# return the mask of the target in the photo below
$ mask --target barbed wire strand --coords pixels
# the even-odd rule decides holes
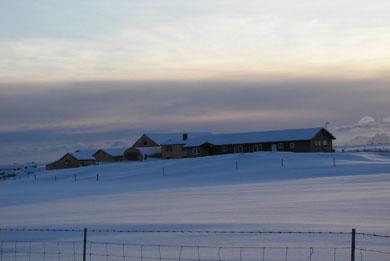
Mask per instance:
[[[370,249],[362,248],[357,248],[357,250],[363,250],[361,251],[376,253],[381,254],[390,255],[390,252],[379,250]]]
[[[360,233],[356,233],[356,235],[364,236],[373,237],[379,237],[386,238],[390,238],[390,235],[386,235],[371,233],[362,233],[358,232]]]
[[[93,233],[194,233],[217,234],[317,234],[340,235],[350,235],[352,232],[334,231],[262,231],[256,230],[256,231],[222,230],[137,230],[139,229],[131,230],[105,229],[89,229],[88,232]],[[0,228],[0,231],[19,232],[81,232],[84,230],[80,228]],[[375,237],[390,238],[390,235],[386,235],[373,233],[367,233],[357,232],[356,235],[362,236]]]

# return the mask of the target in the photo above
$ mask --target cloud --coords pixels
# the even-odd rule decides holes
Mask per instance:
[[[0,130],[15,130],[19,129],[92,126],[108,129],[114,129],[125,126],[141,128],[153,128],[160,126],[172,129],[172,125],[185,126],[207,123],[211,124],[218,118],[222,121],[233,121],[240,118],[247,122],[254,121],[249,125],[265,126],[260,123],[265,121],[268,128],[284,125],[297,126],[302,125],[303,120],[318,124],[328,121],[350,121],[349,117],[356,118],[370,110],[375,115],[382,116],[386,110],[390,93],[383,79],[376,79],[356,81],[311,79],[280,78],[274,81],[176,81],[154,82],[141,81],[109,82],[60,83],[43,87],[27,85],[1,85],[2,94],[0,98]],[[191,118],[199,120],[191,124]]]
[[[364,127],[366,127],[377,126],[377,122],[376,122],[375,118],[374,118],[371,116],[365,116],[359,120],[357,124],[357,126]]]
[[[88,2],[81,5],[77,3],[78,8],[68,8],[73,4],[62,4],[39,8],[37,18],[44,28],[50,27],[44,36],[38,33],[34,36],[28,34],[15,38],[0,39],[0,55],[1,59],[0,82],[107,80],[195,79],[226,78],[235,75],[250,74],[263,77],[268,75],[284,73],[294,75],[342,75],[352,77],[365,77],[387,72],[390,68],[390,53],[384,51],[390,45],[388,9],[388,3],[381,2],[381,7],[348,1],[334,4],[324,0],[314,4],[306,3],[296,3],[286,8],[280,8],[280,1],[266,4],[253,1],[244,6],[237,0],[225,5],[202,2],[195,4],[184,4],[179,1],[171,1],[163,3],[144,3],[119,4],[121,9],[117,11],[108,5],[103,3]],[[59,17],[65,18],[66,14],[80,20],[80,24],[70,21],[73,31]],[[111,24],[109,16],[117,16],[120,23]],[[348,20],[341,11],[342,7],[349,10]],[[103,20],[112,27],[107,28],[99,20]],[[83,17],[92,24],[86,27]],[[155,19],[149,19],[143,13],[149,14]],[[377,19],[370,19],[374,13]],[[80,33],[79,26],[84,28]],[[74,14],[68,12],[75,9]]]
[[[8,162],[17,160],[50,160],[69,150],[84,147],[110,146],[117,144],[129,143],[143,132],[156,131],[209,131],[220,132],[243,131],[324,126],[325,122],[330,122],[335,129],[337,138],[342,140],[344,134],[355,134],[357,130],[380,130],[373,125],[373,119],[367,118],[360,123],[368,121],[368,125],[354,123],[366,115],[378,118],[387,118],[389,96],[388,81],[383,78],[359,80],[308,78],[297,78],[281,76],[277,79],[257,81],[121,81],[32,84],[0,84],[0,160]],[[375,121],[383,127],[386,122]]]

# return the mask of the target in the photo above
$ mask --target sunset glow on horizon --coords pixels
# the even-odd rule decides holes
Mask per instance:
[[[0,82],[35,82],[117,80],[163,80],[200,79],[246,79],[247,75],[254,78],[259,78],[277,75],[310,76],[333,75],[343,77],[369,77],[385,74],[390,71],[390,33],[389,2],[376,0],[368,4],[362,1],[345,0],[334,2],[324,1],[295,1],[287,6],[283,1],[248,1],[244,4],[237,0],[208,2],[204,1],[190,2],[176,1],[139,1],[135,2],[121,1],[72,1],[56,2],[42,1],[3,2],[0,13],[3,21],[0,26],[0,53],[1,61]]]

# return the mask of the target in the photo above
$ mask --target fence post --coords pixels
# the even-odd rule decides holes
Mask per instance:
[[[87,228],[84,228],[83,239],[83,261],[86,261],[86,252],[87,236]]]
[[[356,229],[352,229],[351,238],[351,261],[355,261],[355,256],[356,240],[355,242],[356,238]]]

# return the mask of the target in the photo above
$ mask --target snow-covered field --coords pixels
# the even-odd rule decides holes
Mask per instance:
[[[260,153],[240,154],[177,160],[158,160],[143,162],[116,163],[72,169],[40,172],[37,176],[20,180],[0,182],[0,217],[1,227],[48,227],[52,228],[75,227],[87,227],[91,229],[130,229],[161,230],[180,229],[184,230],[287,231],[349,231],[354,227],[360,232],[390,234],[390,154],[356,153],[307,154],[258,152]],[[177,244],[196,244],[232,246],[236,245],[247,246],[271,245],[286,246],[349,246],[350,237],[346,235],[273,235],[265,236],[240,234],[216,235],[174,233],[90,233],[93,239],[107,241],[158,244],[164,243]],[[24,240],[32,238],[66,240],[78,239],[79,233],[57,233],[8,232],[0,232],[0,239],[13,239]],[[389,250],[390,239],[364,238],[366,244]]]

